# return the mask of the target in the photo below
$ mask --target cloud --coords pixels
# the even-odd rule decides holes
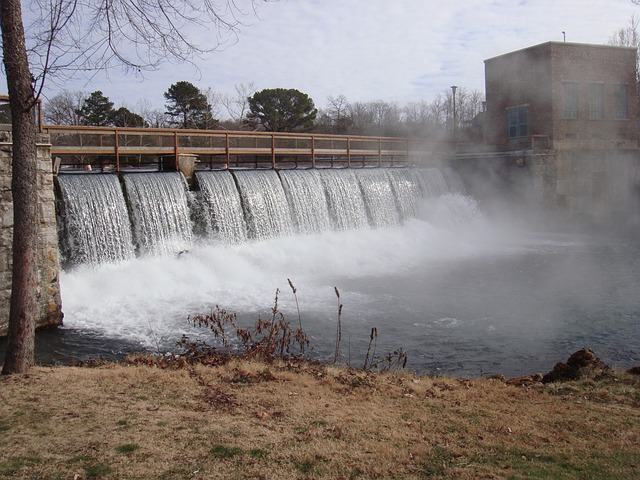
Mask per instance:
[[[395,2],[384,0],[290,0],[260,5],[256,16],[246,18],[236,43],[197,62],[197,67],[166,65],[159,71],[145,73],[143,78],[127,77],[119,71],[98,74],[88,83],[82,79],[64,85],[68,89],[101,90],[115,102],[133,105],[142,98],[161,108],[164,103],[163,93],[173,83],[182,80],[222,93],[233,93],[235,84],[254,82],[257,89],[278,87],[296,88],[310,95],[318,106],[324,106],[329,95],[343,94],[351,101],[383,100],[402,103],[432,99],[454,83],[471,90],[484,90],[484,59],[547,41],[562,41],[562,31],[566,32],[567,41],[604,44],[614,31],[627,25],[629,17],[640,10],[628,0],[538,0],[534,1],[470,0],[455,3],[426,0],[406,0]],[[212,32],[190,32],[199,41],[212,42]],[[46,93],[51,97],[60,86],[50,85]]]

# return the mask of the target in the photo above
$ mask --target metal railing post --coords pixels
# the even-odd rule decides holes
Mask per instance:
[[[120,172],[120,166],[119,145],[119,137],[118,130],[116,127],[114,130],[114,142],[115,154],[116,168],[116,172]]]
[[[229,167],[230,159],[230,141],[229,132],[225,132],[225,145],[226,165],[226,169],[230,168]]]
[[[272,166],[272,170],[276,168],[276,163],[275,144],[275,133],[271,133],[271,154],[272,158],[271,162]]]
[[[178,132],[174,130],[174,147],[175,167],[176,171],[179,171],[179,147]]]

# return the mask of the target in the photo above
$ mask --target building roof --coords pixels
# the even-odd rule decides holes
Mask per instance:
[[[548,41],[543,43],[527,47],[495,56],[487,59],[485,59],[485,63],[499,58],[531,50],[540,49],[549,46],[554,45],[562,48],[567,47],[576,47],[589,48],[608,49],[629,50],[634,51],[638,50],[634,47],[629,47],[612,45],[602,44],[594,44],[571,42]]]

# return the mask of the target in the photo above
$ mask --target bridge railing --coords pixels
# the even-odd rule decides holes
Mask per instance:
[[[162,169],[163,159],[172,158],[177,164],[182,155],[195,155],[198,160],[198,168],[222,169],[227,168],[277,168],[355,166],[399,166],[411,164],[433,155],[434,146],[420,140],[394,137],[347,136],[323,134],[202,130],[42,125],[43,132],[50,135],[52,146],[52,158],[58,157],[63,168],[78,168],[89,165],[116,171],[134,168],[155,168]]]

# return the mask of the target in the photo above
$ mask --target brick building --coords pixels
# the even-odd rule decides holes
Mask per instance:
[[[485,60],[486,105],[487,109],[484,130],[485,144],[508,150],[536,148],[569,149],[632,149],[638,146],[637,117],[636,48],[557,42],[548,42]]]

